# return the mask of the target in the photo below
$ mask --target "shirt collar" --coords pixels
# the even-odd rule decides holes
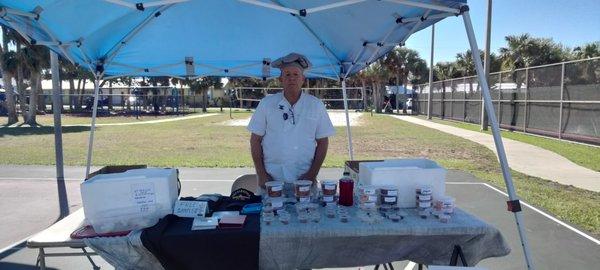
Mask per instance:
[[[288,100],[286,99],[284,94],[281,91],[282,98],[280,102],[278,103],[278,107],[280,108],[282,107],[292,109],[292,107]],[[300,96],[294,107],[297,108],[302,101],[305,94],[301,90]]]

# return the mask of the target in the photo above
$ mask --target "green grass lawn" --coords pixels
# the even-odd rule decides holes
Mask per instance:
[[[579,165],[596,171],[600,171],[600,147],[590,146],[577,143],[572,143],[567,141],[550,138],[545,138],[538,136],[530,135],[518,132],[514,132],[503,130],[501,133],[503,137],[534,145],[556,153],[566,158]],[[434,122],[453,126],[474,131],[483,132],[479,130],[481,125],[449,120],[432,119]],[[491,135],[491,129],[485,132]]]
[[[228,109],[224,113],[209,117],[156,124],[125,126],[105,126],[96,128],[93,165],[146,164],[153,166],[189,167],[248,167],[253,165],[249,151],[249,135],[244,127],[224,126],[223,122],[230,120]],[[426,157],[437,161],[447,168],[470,172],[484,181],[503,189],[504,185],[498,163],[492,151],[476,143],[438,131],[382,115],[369,116],[365,114],[362,121],[363,125],[352,128],[356,159],[371,159],[407,157]],[[596,235],[600,235],[600,194],[524,175],[513,171],[515,185],[517,192],[525,201],[545,209],[559,218],[579,226]],[[24,128],[0,128],[0,164],[54,164],[54,137],[52,127]],[[66,127],[64,131],[64,160],[66,165],[84,165],[85,161],[89,127]],[[329,152],[324,167],[341,167],[347,158],[346,135],[344,128],[338,127],[336,136],[331,139]],[[251,114],[239,109],[232,114],[235,119],[247,118]]]

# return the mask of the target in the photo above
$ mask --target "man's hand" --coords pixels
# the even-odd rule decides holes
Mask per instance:
[[[314,183],[316,183],[316,180],[317,174],[314,173],[309,170],[309,171],[301,175],[298,180],[309,180],[313,182]]]
[[[265,183],[269,181],[273,181],[273,179],[271,175],[265,172],[266,173],[258,175],[258,183],[260,188],[266,189]]]

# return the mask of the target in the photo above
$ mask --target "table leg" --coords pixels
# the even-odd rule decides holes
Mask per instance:
[[[451,258],[450,264],[448,265],[453,266],[458,266],[458,259],[459,257],[463,266],[468,266],[468,265],[465,258],[461,248],[459,245],[455,245],[453,251]]]
[[[82,250],[85,255],[89,261],[92,265],[94,270],[99,270],[100,268],[100,267],[96,265],[90,256],[90,255],[85,248],[82,248]]]
[[[45,258],[45,253],[43,248],[40,248],[39,251],[38,260],[39,258],[39,264],[40,270],[44,270],[46,269]]]

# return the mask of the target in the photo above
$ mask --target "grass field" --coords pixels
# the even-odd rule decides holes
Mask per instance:
[[[155,124],[124,126],[105,126],[97,128],[93,165],[126,164],[147,164],[153,166],[192,167],[247,167],[252,166],[248,143],[249,135],[244,127],[223,126],[223,122],[229,120],[229,113],[224,113],[209,117]],[[434,130],[382,115],[369,116],[365,113],[362,126],[352,127],[356,159],[412,157],[423,157],[436,160],[447,168],[466,171],[504,190],[504,185],[499,167],[493,152],[478,144]],[[562,220],[575,224],[596,235],[600,235],[600,193],[591,192],[529,176],[513,171],[516,189],[521,198],[550,212]],[[54,164],[54,137],[52,127],[24,128],[0,128],[0,164]],[[64,132],[64,159],[66,165],[84,165],[85,161],[89,127],[65,127]],[[340,167],[347,158],[346,139],[344,128],[336,128],[338,134],[331,139],[329,152],[324,167]],[[234,118],[246,118],[251,115],[246,112],[234,112]],[[65,124],[75,120],[64,118]]]
[[[540,136],[530,135],[518,132],[503,131],[501,132],[503,137],[531,144],[559,154],[579,165],[596,171],[600,171],[600,147],[590,146],[577,143],[572,143],[567,141],[550,138],[545,138]],[[453,126],[480,132],[480,125],[462,122],[433,119],[434,122]],[[486,133],[491,134],[489,129]]]

